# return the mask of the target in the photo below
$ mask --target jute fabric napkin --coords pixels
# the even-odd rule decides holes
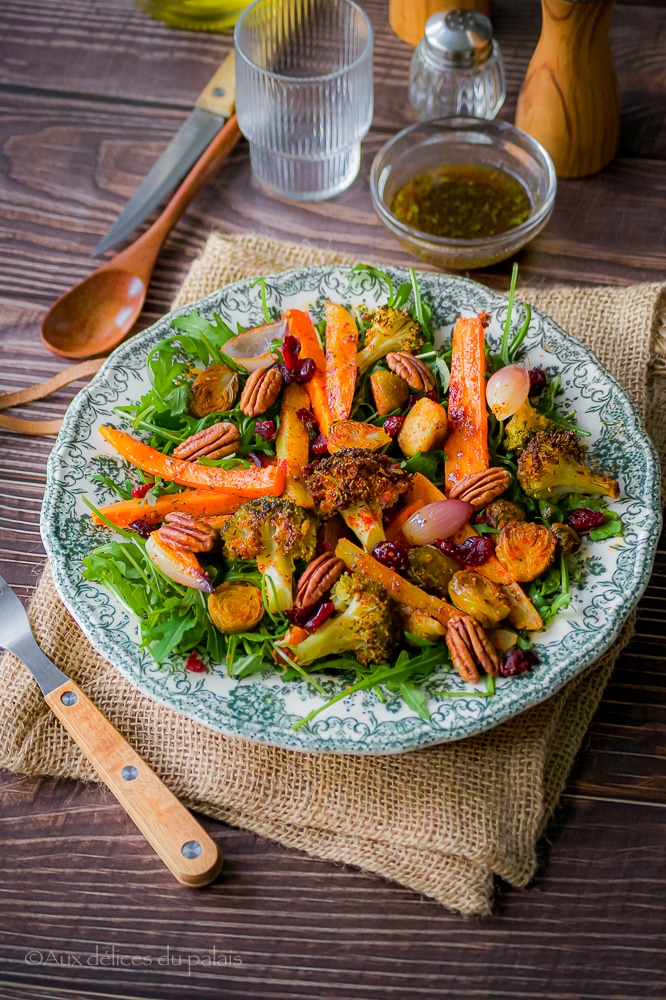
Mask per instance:
[[[537,841],[557,802],[578,749],[618,655],[630,637],[633,625],[629,621],[615,647],[553,698],[489,732],[462,741],[396,756],[374,757],[306,754],[253,744],[222,736],[144,697],[92,649],[61,604],[47,566],[32,603],[31,623],[43,651],[65,669],[189,807],[311,854],[374,872],[425,894],[466,915],[490,912],[496,874],[518,887],[527,885],[535,870]],[[663,339],[666,331],[666,286],[645,285],[622,289],[523,290],[523,294],[591,348],[624,385],[643,416],[661,452],[665,448]],[[94,772],[45,705],[31,676],[11,655],[0,662],[0,766],[17,772],[95,780]],[[192,268],[175,302],[179,306],[243,276],[274,273],[288,267],[343,260],[328,251],[245,236],[226,238],[213,236]]]

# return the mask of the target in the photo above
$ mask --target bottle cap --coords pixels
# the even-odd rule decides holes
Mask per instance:
[[[492,53],[493,43],[493,34],[491,22],[486,16],[476,10],[456,8],[447,12],[438,12],[430,16],[426,22],[424,41],[429,57],[444,67],[467,67],[478,66],[487,60]]]

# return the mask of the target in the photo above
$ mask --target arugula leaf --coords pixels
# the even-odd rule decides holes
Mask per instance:
[[[109,476],[101,474],[95,474],[92,478],[94,482],[104,485],[123,500],[127,500],[131,499],[131,495],[132,484],[130,480],[126,479],[124,486],[120,486],[112,480]]]
[[[401,462],[401,466],[406,472],[413,473],[419,472],[428,478],[433,481],[437,478],[439,465],[446,460],[446,455],[444,451],[440,450],[435,450],[424,453],[419,451],[412,457]]]
[[[614,512],[608,512],[606,521],[598,527],[593,529],[589,532],[588,537],[594,542],[613,537],[622,536],[623,532],[623,524],[617,516],[611,517]]]
[[[423,331],[426,342],[433,342],[432,313],[431,308],[422,297],[414,269],[410,267],[409,271],[414,299],[414,313]]]
[[[177,329],[189,334],[195,338],[200,337],[204,342],[218,350],[228,341],[234,338],[236,334],[222,318],[218,313],[214,313],[212,321],[207,319],[196,310],[192,310],[187,316],[179,317],[173,320],[173,325]]]
[[[442,356],[437,356],[434,360],[434,365],[439,376],[442,394],[448,393],[450,378],[450,370],[448,365]]]
[[[427,705],[427,698],[422,689],[408,680],[399,682],[398,689],[403,699],[409,708],[417,713],[420,717],[426,721],[430,721],[430,715]]]

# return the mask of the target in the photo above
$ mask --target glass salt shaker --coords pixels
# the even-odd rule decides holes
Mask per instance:
[[[490,119],[497,115],[505,99],[505,81],[503,61],[499,45],[494,39],[490,20],[478,11],[457,8],[446,12],[434,13],[426,22],[424,37],[415,50],[411,63],[409,93],[410,102],[422,120],[443,116],[460,115]]]

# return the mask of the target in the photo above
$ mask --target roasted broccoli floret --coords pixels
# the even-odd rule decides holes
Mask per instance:
[[[617,481],[591,469],[584,462],[582,449],[574,431],[562,430],[537,432],[519,457],[517,477],[524,492],[533,499],[557,500],[568,493],[603,494],[615,499],[619,496],[619,485]]]
[[[504,443],[507,450],[518,453],[522,452],[530,441],[538,431],[550,431],[556,429],[556,425],[547,417],[539,412],[526,400],[505,425],[505,432]]]
[[[394,505],[399,496],[408,489],[412,476],[401,469],[399,463],[365,449],[345,448],[328,457],[312,464],[304,481],[321,516],[327,517],[339,512],[367,551],[371,552],[377,543],[385,540],[382,516],[382,509]]]
[[[284,499],[267,496],[252,500],[242,505],[230,519],[225,522],[221,530],[225,556],[230,559],[256,559],[258,568],[266,579],[266,592],[270,611],[285,610],[293,607],[292,590],[292,579],[294,571],[294,560],[298,558],[310,561],[314,556],[316,544],[317,519],[312,513]]]
[[[374,312],[372,324],[366,332],[364,347],[357,355],[358,370],[361,374],[390,352],[404,352],[415,353],[419,351],[425,342],[421,325],[405,310],[398,310],[389,306],[382,306]]]
[[[389,662],[402,634],[397,610],[380,585],[357,574],[353,573],[341,576],[332,589],[331,598],[337,613],[299,644],[286,647],[299,665],[306,665],[326,656],[353,653],[362,665]]]

